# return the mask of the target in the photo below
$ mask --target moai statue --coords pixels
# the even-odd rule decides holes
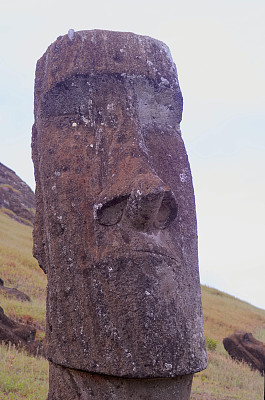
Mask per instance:
[[[35,86],[35,122],[33,128],[32,146],[35,169],[37,206],[34,231],[34,254],[48,278],[47,299],[47,324],[46,331],[50,372],[49,400],[94,400],[189,399],[193,374],[205,368],[207,363],[205,349],[197,252],[197,236],[195,206],[191,172],[180,129],[183,103],[175,66],[166,45],[154,39],[129,33],[94,30],[73,32],[57,39],[37,63]]]
[[[253,337],[252,333],[243,331],[239,331],[223,339],[223,344],[225,349],[232,358],[240,362],[244,362],[248,364],[253,370],[258,370],[261,374],[265,376],[265,343],[262,342]]]

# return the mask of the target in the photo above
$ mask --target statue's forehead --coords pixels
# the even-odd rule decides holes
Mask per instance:
[[[122,74],[99,73],[101,74],[75,75],[57,84],[43,96],[40,109],[42,118],[47,118],[56,116],[75,115],[83,116],[86,120],[93,119],[93,124],[104,124],[104,119],[127,119],[130,121],[137,119],[141,126],[151,125],[158,126],[168,126],[173,129],[178,126],[180,121],[178,111],[181,105],[182,98],[180,99],[167,80],[161,81],[155,81],[142,76]]]
[[[49,158],[53,152],[55,164],[60,164],[57,155],[63,153],[63,157],[59,156],[64,163],[69,159],[82,154],[88,166],[97,163],[106,166],[106,176],[110,176],[117,171],[112,171],[111,166],[115,165],[115,170],[118,166],[123,170],[129,165],[128,177],[133,174],[146,172],[148,163],[166,182],[169,176],[174,175],[174,167],[180,155],[186,154],[179,143],[180,133],[177,109],[179,100],[168,82],[155,81],[142,76],[132,76],[121,74],[102,73],[98,74],[74,75],[53,87],[50,91],[43,96],[41,107],[41,117],[38,122],[39,128],[50,152],[45,152]],[[131,160],[138,160],[133,162],[134,169],[131,164]]]

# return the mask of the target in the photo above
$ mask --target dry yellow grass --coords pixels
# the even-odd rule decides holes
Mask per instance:
[[[40,330],[44,330],[45,326],[45,309],[46,287],[46,276],[39,267],[37,262],[32,255],[32,228],[21,224],[13,220],[6,215],[0,213],[0,278],[4,280],[5,286],[17,288],[31,297],[32,302],[23,302],[8,297],[3,293],[0,294],[0,304],[4,309],[5,313],[11,318],[24,323],[30,322]]]
[[[234,399],[251,400],[261,400],[263,395],[263,385],[264,379],[257,371],[253,371],[246,365],[234,361],[226,354],[222,351],[208,352],[209,365],[207,369],[195,375],[193,382],[191,400],[230,400]]]
[[[233,297],[218,290],[204,286],[202,286],[202,298],[205,332],[208,336],[221,341],[225,337],[237,330],[245,330],[251,332],[255,332],[259,329],[260,330],[265,329],[265,311],[257,308],[247,303]]]
[[[191,400],[232,400],[236,399],[247,400],[259,400],[263,398],[264,378],[257,372],[251,370],[249,366],[232,360],[225,350],[222,344],[223,338],[230,335],[235,331],[240,330],[245,330],[253,333],[255,337],[265,342],[265,310],[262,310],[218,290],[204,286],[202,286],[202,297],[205,331],[205,335],[217,343],[217,347],[215,351],[208,351],[208,358],[209,364],[206,370],[195,375],[192,390]]]

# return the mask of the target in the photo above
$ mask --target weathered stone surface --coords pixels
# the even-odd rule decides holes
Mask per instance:
[[[87,372],[79,371],[63,367],[50,363],[49,390],[48,400],[60,400],[64,399],[79,400],[133,400],[186,400],[190,398],[190,394],[193,375],[188,375],[172,378],[154,379],[122,379],[115,377],[96,374],[91,374]]]
[[[223,339],[223,343],[226,350],[233,359],[249,364],[253,369],[258,370],[263,375],[265,371],[265,344],[259,340],[255,339],[251,333],[241,331],[235,333],[232,335]]]
[[[33,127],[32,147],[36,181],[36,199],[37,205],[34,232],[34,255],[48,276],[47,321],[48,358],[52,363],[73,369],[119,377],[136,378],[166,378],[192,374],[205,368],[207,363],[204,339],[197,251],[197,234],[194,196],[190,168],[179,126],[182,113],[182,97],[178,82],[176,69],[167,47],[157,40],[132,34],[97,30],[77,32],[70,37],[66,35],[57,39],[37,63],[35,86],[35,123]]]
[[[21,223],[28,225],[33,225],[34,216],[35,212],[35,197],[33,192],[28,185],[17,176],[14,171],[13,171],[1,163],[0,164],[0,210],[8,215],[12,218]]]
[[[30,353],[34,355],[42,355],[43,351],[42,345],[40,341],[35,341],[36,332],[35,328],[30,326],[18,323],[14,321],[6,316],[2,307],[0,307],[0,343],[4,342],[6,344],[10,343],[18,348],[22,347]]]
[[[3,336],[1,336],[1,340],[8,341],[8,335],[5,339],[4,334],[5,330],[11,330],[13,335],[17,336],[18,341],[21,340],[28,342],[29,341],[33,341],[35,338],[36,333],[36,329],[22,324],[20,324],[12,320],[5,315],[2,307],[0,307],[0,314],[1,334],[3,331]],[[14,344],[16,344],[15,339],[14,340]]]

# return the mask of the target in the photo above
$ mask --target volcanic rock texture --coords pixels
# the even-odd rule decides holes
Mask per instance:
[[[204,340],[199,275],[198,270],[196,214],[191,173],[179,126],[182,114],[182,98],[175,67],[167,47],[157,40],[132,34],[97,30],[77,32],[58,38],[37,63],[35,85],[35,123],[33,127],[32,145],[36,182],[36,217],[34,231],[34,254],[42,268],[48,274],[47,323],[48,357],[51,363],[51,375],[67,369],[115,377],[130,378],[173,378],[183,375],[190,375],[205,368],[207,363]]]
[[[257,370],[264,375],[265,371],[265,344],[258,340],[253,337],[252,333],[242,332],[237,332],[230,336],[223,339],[223,343],[226,350],[232,358],[238,361],[247,363],[252,369]]]
[[[19,348],[23,347],[28,353],[35,355],[43,355],[43,347],[40,341],[35,341],[36,329],[27,325],[18,323],[9,318],[5,315],[4,310],[0,306],[0,342],[8,345],[11,344]]]

